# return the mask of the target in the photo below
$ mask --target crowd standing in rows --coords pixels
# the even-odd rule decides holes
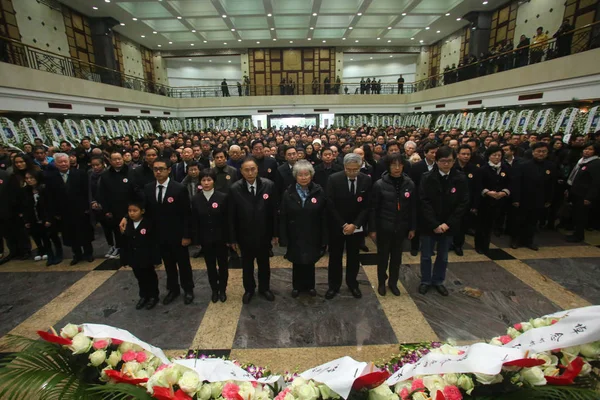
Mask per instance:
[[[154,268],[162,262],[167,274],[165,305],[183,293],[185,305],[194,300],[194,282],[188,246],[200,245],[191,257],[204,256],[213,302],[226,301],[229,262],[239,262],[243,268],[244,304],[249,303],[257,292],[270,302],[275,298],[270,286],[270,259],[274,245],[286,246],[286,259],[293,264],[292,298],[303,292],[316,297],[315,263],[328,252],[328,288],[324,298],[333,299],[342,287],[344,249],[346,253],[345,283],[353,297],[362,297],[357,278],[360,267],[360,250],[369,251],[364,238],[369,235],[377,245],[378,293],[400,295],[398,283],[405,242],[413,257],[420,253],[421,281],[418,291],[424,295],[433,287],[443,296],[449,295],[444,283],[450,250],[462,257],[466,234],[473,235],[477,253],[488,254],[492,236],[509,235],[512,249],[523,246],[537,252],[536,236],[540,230],[560,227],[574,232],[564,239],[570,242],[583,242],[586,230],[600,228],[600,132],[588,137],[574,135],[565,143],[561,134],[513,134],[509,131],[420,129],[414,127],[377,129],[364,126],[359,129],[293,128],[245,131],[171,132],[138,140],[127,137],[110,139],[103,137],[96,147],[86,136],[75,148],[69,141],[60,142],[60,148],[48,147],[38,139],[17,152],[3,146],[0,151],[0,232],[9,249],[0,263],[32,257],[30,235],[38,248],[33,258],[50,266],[63,262],[63,245],[71,247],[73,254],[71,265],[93,261],[94,226],[100,225],[110,249],[104,255],[132,268],[139,283],[139,298],[136,308],[152,308],[159,302],[159,280]],[[258,283],[253,274],[256,260]]]

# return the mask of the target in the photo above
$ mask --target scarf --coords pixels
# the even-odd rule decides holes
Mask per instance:
[[[494,170],[497,175],[500,174],[501,167],[501,163],[495,164],[494,164],[490,161],[488,161],[489,166]]]
[[[296,184],[296,190],[298,194],[302,201],[302,206],[304,207],[306,199],[308,198],[309,192],[308,190],[303,189],[301,185],[297,183]]]
[[[584,165],[599,158],[598,156],[594,155],[594,156],[587,158],[581,158],[571,172],[571,173],[568,178],[567,183],[571,186],[580,170]]]

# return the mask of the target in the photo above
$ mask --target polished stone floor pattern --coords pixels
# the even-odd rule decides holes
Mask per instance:
[[[317,297],[302,294],[297,298],[291,298],[291,265],[284,259],[285,249],[276,247],[272,259],[271,287],[277,299],[272,303],[257,295],[248,306],[242,304],[242,274],[239,268],[231,268],[226,302],[213,304],[203,258],[192,259],[196,297],[191,305],[184,305],[182,296],[166,307],[161,303],[153,310],[135,310],[138,294],[137,283],[130,268],[120,267],[119,261],[101,258],[108,247],[100,238],[95,245],[97,259],[91,263],[83,262],[71,268],[68,258],[60,265],[47,268],[43,262],[12,261],[0,267],[0,353],[11,352],[4,339],[6,333],[34,337],[36,330],[61,327],[67,323],[103,323],[128,330],[141,339],[164,349],[171,355],[181,355],[192,349],[206,354],[229,355],[241,361],[267,365],[276,370],[304,369],[343,355],[366,361],[385,359],[398,348],[398,344],[437,340],[465,343],[487,339],[503,333],[508,325],[559,310],[600,303],[600,232],[586,232],[586,243],[567,244],[559,232],[541,232],[538,237],[541,250],[511,249],[506,237],[494,237],[488,256],[478,254],[472,249],[473,238],[468,236],[463,258],[451,253],[446,283],[451,296],[443,297],[433,289],[424,296],[417,292],[420,276],[419,257],[404,251],[399,285],[402,295],[398,298],[389,293],[384,297],[377,294],[376,245],[368,239],[369,253],[362,253],[359,281],[363,299],[354,299],[345,286],[333,300],[323,298],[327,288],[327,255],[316,264]],[[166,294],[164,268],[158,268],[162,296]]]

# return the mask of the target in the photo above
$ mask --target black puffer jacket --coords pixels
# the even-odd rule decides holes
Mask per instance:
[[[404,173],[398,181],[399,186],[397,191],[395,179],[390,176],[388,172],[384,172],[381,179],[374,184],[372,194],[369,225],[369,230],[379,232],[404,232],[416,229],[417,219],[417,202],[418,194],[414,182]]]

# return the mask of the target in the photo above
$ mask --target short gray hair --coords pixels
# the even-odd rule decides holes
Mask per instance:
[[[413,141],[407,141],[404,146],[405,150],[407,147],[407,146],[411,145],[415,147],[415,150],[417,146],[415,142]]]
[[[361,165],[363,161],[361,156],[355,153],[349,153],[345,155],[343,161],[344,166],[351,163],[356,163],[360,165]]]
[[[307,171],[310,173],[311,177],[313,177],[315,172],[313,167],[311,163],[305,160],[298,160],[294,165],[292,169],[292,174],[294,178],[296,178],[298,173],[303,171]]]
[[[65,153],[59,152],[60,153],[55,153],[53,156],[53,157],[55,160],[59,158],[64,157],[68,159],[69,159],[69,155]]]

